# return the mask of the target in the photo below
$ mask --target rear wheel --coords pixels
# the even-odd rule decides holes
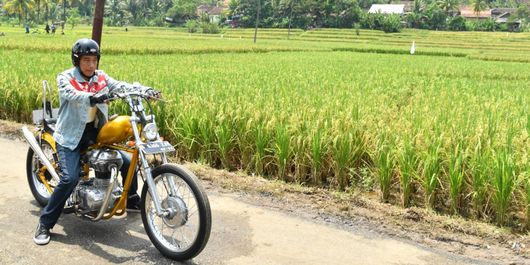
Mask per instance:
[[[207,196],[197,177],[192,173],[184,168],[176,165],[166,164],[155,168],[152,172],[153,177],[163,210],[169,212],[168,216],[161,217],[156,214],[155,206],[147,184],[144,184],[141,197],[141,214],[144,227],[150,239],[157,249],[165,256],[174,260],[188,260],[198,255],[205,247],[209,239],[211,228],[211,212]]]
[[[45,166],[41,163],[37,155],[31,148],[28,148],[26,166],[28,184],[33,195],[38,204],[43,207],[47,205],[51,194],[46,186],[38,175],[43,173],[46,182],[52,190],[52,191],[58,183],[52,178],[51,174],[47,171]],[[40,142],[40,146],[43,152],[47,158],[53,165],[57,165],[58,162],[57,157],[50,143],[46,142],[47,141],[37,139],[37,142]]]

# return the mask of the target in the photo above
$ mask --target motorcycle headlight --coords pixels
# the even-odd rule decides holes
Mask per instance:
[[[153,123],[149,123],[144,127],[143,131],[143,135],[147,140],[152,141],[156,140],[158,136],[158,133],[156,125]]]

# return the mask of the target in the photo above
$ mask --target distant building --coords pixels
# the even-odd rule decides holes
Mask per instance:
[[[467,19],[477,19],[475,20],[487,19],[491,18],[491,9],[487,9],[479,12],[475,12],[472,7],[468,6],[461,6],[459,9],[460,16],[461,16]]]
[[[373,4],[370,8],[368,12],[369,13],[394,14],[401,15],[405,14],[404,13],[405,5],[403,4]]]
[[[521,27],[520,26],[522,22],[520,19],[518,20],[511,19],[510,17],[516,13],[517,9],[515,8],[499,8],[487,9],[479,12],[475,12],[472,7],[468,6],[462,6],[459,10],[460,16],[470,20],[476,20],[491,19],[495,21],[495,23],[502,24],[506,24],[509,31],[516,30]]]
[[[202,4],[204,5],[199,5],[196,9],[196,15],[199,16],[203,13],[208,13],[208,12],[212,7],[213,6]]]
[[[219,22],[224,11],[227,10],[227,7],[223,7],[206,5],[199,5],[196,10],[196,15],[200,17],[202,14],[206,14],[210,17],[210,22],[214,23],[218,23]]]
[[[491,9],[491,14],[492,18],[495,18],[495,21],[499,23],[503,23],[507,22],[509,17],[517,12],[517,8],[495,8]]]
[[[517,19],[512,19],[511,16],[515,14],[518,10],[515,8],[492,8],[491,11],[492,18],[494,19],[496,23],[502,24],[506,24],[509,30],[511,31],[519,29],[522,23],[521,19],[515,20]]]

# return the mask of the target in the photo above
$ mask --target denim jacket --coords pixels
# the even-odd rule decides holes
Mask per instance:
[[[95,75],[87,82],[82,76],[78,68],[71,68],[58,75],[57,82],[59,91],[60,105],[56,127],[53,137],[58,144],[71,150],[74,150],[80,142],[86,123],[91,105],[89,97],[94,94],[94,91],[87,88],[97,86],[99,93],[108,93],[123,83],[108,76],[101,70],[97,70]],[[101,104],[96,104],[98,110],[96,118],[98,127],[100,127],[108,120],[108,106],[105,102]]]

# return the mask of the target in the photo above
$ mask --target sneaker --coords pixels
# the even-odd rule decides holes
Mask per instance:
[[[126,207],[126,211],[129,212],[139,213],[140,211],[140,203],[136,202],[136,203],[131,202],[131,203],[128,202]]]
[[[34,242],[38,245],[44,245],[49,243],[50,239],[50,234],[49,229],[45,228],[42,224],[39,223],[39,224],[37,227],[35,235],[33,239]]]
[[[134,195],[129,196],[127,202],[126,210],[129,212],[140,212],[140,196],[136,194],[132,194]]]

